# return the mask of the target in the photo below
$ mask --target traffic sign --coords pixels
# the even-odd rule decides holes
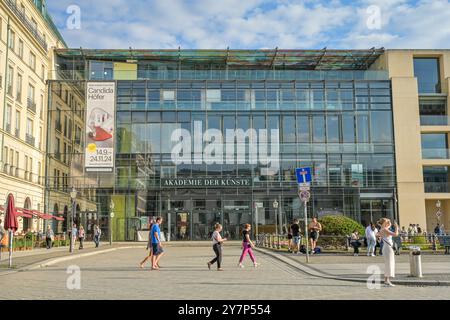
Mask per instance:
[[[299,184],[298,186],[300,191],[310,191],[310,184],[308,183],[304,184]]]
[[[300,199],[302,202],[306,202],[309,201],[310,197],[310,192],[305,190],[306,191],[300,191],[299,194]]]
[[[311,168],[309,167],[303,167],[301,168],[296,168],[296,171],[297,181],[299,184],[302,183],[309,183],[312,181],[311,174]]]

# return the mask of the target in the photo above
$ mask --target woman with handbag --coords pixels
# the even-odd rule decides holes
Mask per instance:
[[[222,225],[216,222],[215,226],[215,230],[212,234],[213,249],[215,253],[216,257],[207,263],[208,268],[211,269],[211,265],[213,265],[216,261],[217,263],[217,271],[224,271],[221,267],[222,257],[222,243],[227,240],[226,238],[222,238],[220,234],[222,230]]]
[[[383,243],[382,249],[382,253],[384,258],[385,264],[385,287],[392,287],[396,286],[391,283],[390,278],[395,277],[395,253],[394,253],[392,237],[395,236],[395,238],[399,234],[398,230],[398,226],[396,222],[394,222],[394,231],[390,230],[391,225],[391,221],[387,218],[383,218],[378,222],[381,226],[380,230],[378,234],[381,238],[381,242]]]
[[[51,249],[52,248],[52,244],[54,240],[54,233],[50,225],[47,226],[46,235],[46,247],[47,249]]]

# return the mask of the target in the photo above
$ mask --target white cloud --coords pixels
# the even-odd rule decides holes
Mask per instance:
[[[108,48],[173,48],[180,46],[184,48],[271,48],[276,46],[283,48],[365,48],[371,47],[406,48],[442,48],[450,44],[450,4],[448,0],[361,0],[352,2],[341,0],[307,0],[303,1],[289,0],[193,0],[189,1],[175,0],[55,0],[48,3],[56,17],[57,24],[62,27],[67,16],[65,12],[68,5],[75,4],[81,6],[82,30],[61,30],[69,45],[73,47]],[[369,30],[366,23],[368,18],[366,10],[369,5],[376,5],[381,8],[381,30]]]

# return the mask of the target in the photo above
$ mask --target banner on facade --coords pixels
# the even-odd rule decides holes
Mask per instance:
[[[115,95],[116,93],[115,82],[87,82],[86,95],[86,130],[85,171],[97,171],[112,172],[114,165],[114,141],[115,119]]]
[[[251,187],[252,183],[250,178],[205,178],[165,178],[161,179],[161,187],[179,188],[182,187],[244,187]]]

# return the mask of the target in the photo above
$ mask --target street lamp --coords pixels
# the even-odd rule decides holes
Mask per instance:
[[[110,206],[110,210],[109,227],[109,237],[110,247],[112,244],[112,219],[114,216],[114,202],[111,198]]]
[[[276,199],[273,203],[273,207],[275,210],[275,225],[276,229],[275,230],[277,234],[278,232],[278,208],[279,204],[277,200]]]
[[[73,239],[74,235],[72,234],[73,232],[73,227],[75,211],[75,202],[77,194],[77,192],[74,187],[73,189],[72,187],[72,192],[71,190],[70,195],[72,202],[72,211],[70,223],[70,231],[71,229],[70,236],[70,247],[69,252],[72,253],[73,251]],[[68,229],[69,231],[69,228]]]

